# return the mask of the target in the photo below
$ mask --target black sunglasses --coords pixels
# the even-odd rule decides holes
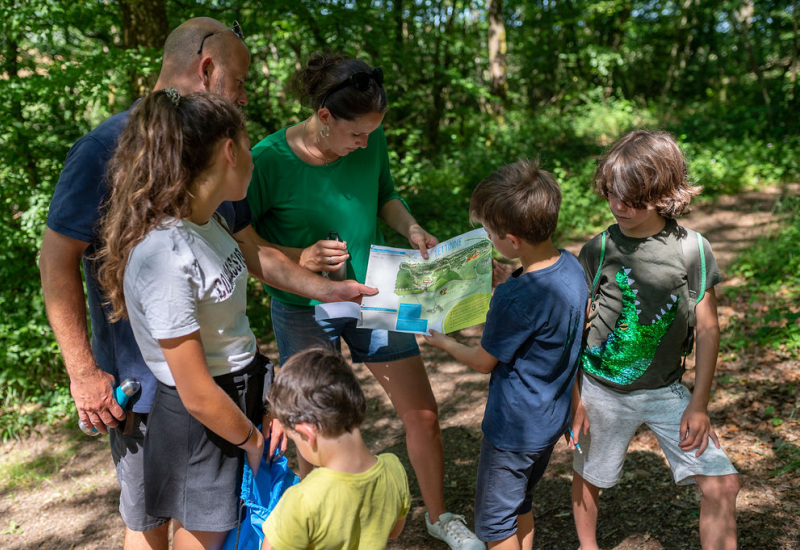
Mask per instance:
[[[225,29],[233,32],[240,40],[244,41],[244,37],[243,32],[240,25],[238,21],[234,21],[234,23],[232,27]],[[205,40],[210,37],[221,33],[226,31],[215,31],[204,36],[197,51],[197,54],[201,54],[204,44]]]
[[[363,92],[367,91],[374,82],[378,87],[382,87],[384,80],[384,76],[381,68],[375,68],[371,72],[360,71],[353,74],[333,88],[327,93],[320,106],[323,107],[330,96],[343,89],[351,86],[355,87],[358,91]]]

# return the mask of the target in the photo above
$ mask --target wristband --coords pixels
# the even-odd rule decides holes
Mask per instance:
[[[248,442],[252,435],[254,431],[255,426],[251,421],[250,424],[250,429],[247,436],[245,440],[238,444],[235,444],[236,447],[240,447]]]

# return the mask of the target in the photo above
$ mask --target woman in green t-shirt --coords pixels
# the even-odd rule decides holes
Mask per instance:
[[[396,194],[389,167],[386,140],[381,126],[387,106],[382,70],[343,55],[315,54],[292,81],[314,112],[306,120],[276,132],[258,143],[252,151],[255,168],[248,195],[257,233],[306,269],[316,272],[335,272],[344,266],[348,277],[364,282],[370,245],[384,243],[376,221],[380,219],[409,240],[410,245],[427,257],[427,250],[439,241],[420,226]],[[428,532],[456,548],[484,548],[466,527],[461,516],[445,513],[443,494],[443,449],[437,405],[413,334],[356,328],[355,320],[315,321],[312,300],[268,286],[264,287],[272,295],[271,309],[273,326],[282,363],[293,354],[317,344],[339,349],[343,338],[348,345],[354,362],[364,362],[389,396],[406,429],[407,448],[428,513]],[[343,242],[327,238],[331,232],[337,232]],[[301,475],[310,470],[309,464],[301,464]]]

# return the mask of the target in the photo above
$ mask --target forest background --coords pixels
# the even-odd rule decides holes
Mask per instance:
[[[286,90],[289,77],[315,49],[341,51],[383,68],[390,105],[385,124],[396,186],[423,225],[442,240],[468,230],[468,198],[475,184],[501,164],[523,157],[539,157],[544,168],[555,173],[565,194],[557,241],[584,239],[610,222],[607,209],[590,185],[597,159],[607,145],[633,127],[668,129],[678,138],[690,162],[691,177],[704,186],[703,201],[797,181],[800,171],[797,1],[741,0],[628,1],[624,0],[318,0],[210,2],[201,4],[183,0],[0,0],[0,282],[0,434],[4,440],[23,436],[42,422],[75,414],[61,358],[45,315],[36,261],[49,203],[69,146],[96,125],[150,90],[159,70],[160,50],[168,31],[190,16],[211,16],[229,24],[239,20],[252,55],[246,111],[252,143],[311,112]],[[778,348],[796,358],[800,343],[797,302],[800,291],[800,201],[788,198],[777,203],[775,214],[785,214],[780,230],[741,255],[731,270],[745,281],[735,292],[768,300],[766,312],[744,323],[733,323],[724,340],[723,355],[754,345]],[[252,320],[257,335],[270,334],[269,313],[257,284],[251,287]],[[800,451],[783,460],[791,468],[800,468]]]

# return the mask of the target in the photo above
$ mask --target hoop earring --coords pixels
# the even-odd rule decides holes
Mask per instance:
[[[323,125],[319,132],[321,138],[328,138],[330,134],[330,127],[327,125]]]

